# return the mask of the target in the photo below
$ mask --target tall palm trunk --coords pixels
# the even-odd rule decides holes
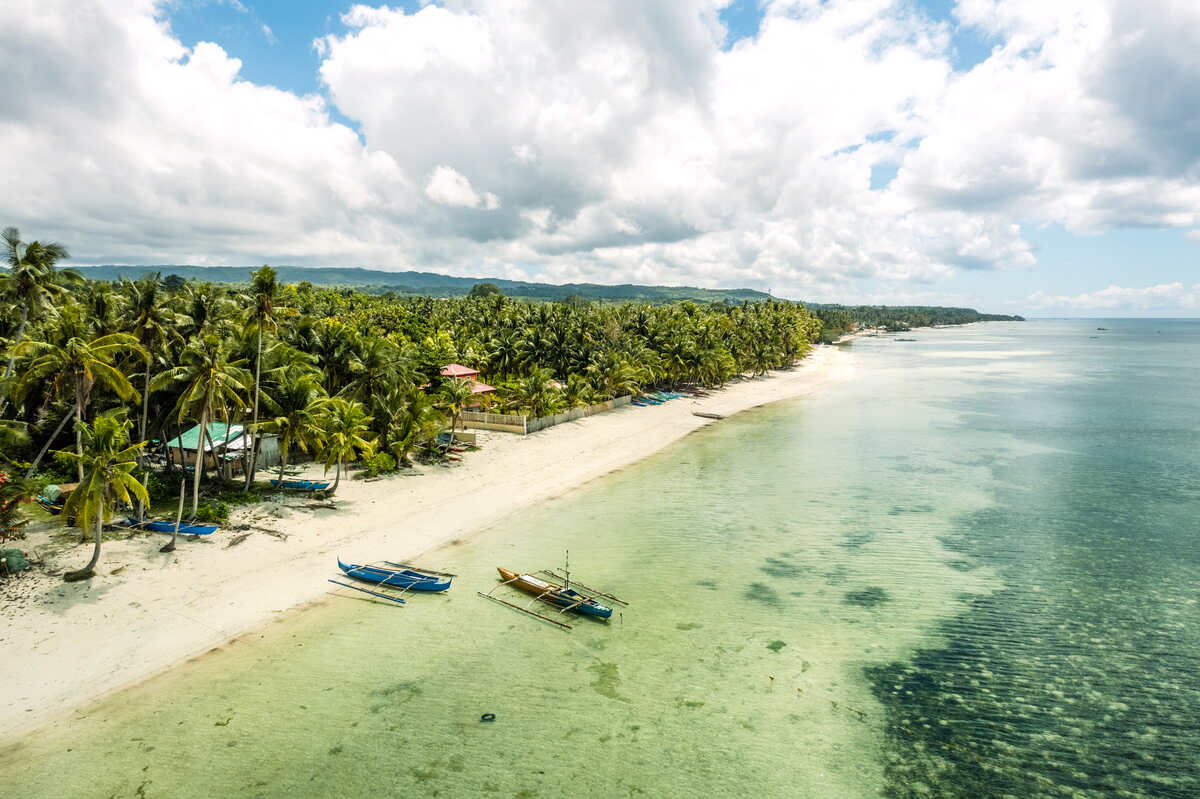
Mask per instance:
[[[253,436],[249,453],[244,490],[248,491],[253,483],[256,469],[260,435],[257,429],[259,418],[260,377],[262,348],[262,328],[260,323],[257,333],[257,353],[255,369],[255,386],[253,408]]]
[[[148,413],[151,373],[151,360],[147,358],[143,391],[142,413],[139,422],[139,441],[145,442]],[[142,481],[144,485],[148,481],[149,471],[143,449],[137,455],[139,467],[142,471]],[[137,505],[137,518],[140,522],[145,516],[145,504],[138,498]]]
[[[94,575],[94,568],[98,561],[101,550],[103,519],[103,503],[100,503],[97,509],[94,531],[94,546],[91,561],[82,569],[64,574],[64,581],[71,582],[86,579]]]
[[[173,552],[175,549],[185,501],[186,482],[186,478],[182,478],[180,484],[180,494],[176,519],[172,535],[171,541],[167,544],[160,548],[159,552]]]
[[[221,454],[221,459],[219,467],[219,474],[222,481],[232,481],[232,465],[227,456],[231,430],[231,416],[226,408],[225,419],[226,431]],[[214,446],[214,457],[216,455]]]
[[[280,469],[277,488],[282,489],[283,487],[284,474],[287,461],[287,450],[281,446],[281,452]]]
[[[26,478],[32,477],[36,472],[39,465],[52,443],[59,435],[67,423],[74,415],[72,411],[68,411],[63,416],[54,432],[46,441],[31,465],[26,474]]]
[[[4,375],[5,381],[9,377],[13,370],[16,357],[15,350],[16,346],[20,344],[27,321],[29,309],[27,304],[22,306],[21,316],[13,342],[13,348],[7,363]],[[0,400],[0,411],[2,411],[7,403],[6,398]]]
[[[77,463],[79,483],[83,483],[84,475],[82,441],[83,403],[83,376],[76,376],[76,394],[75,413],[76,427],[75,431],[76,445],[76,451],[79,458]]]
[[[329,493],[331,494],[336,493],[340,480],[342,468],[342,458],[339,457],[337,464],[335,479],[332,489]]]
[[[197,441],[196,456],[194,460],[194,472],[192,506],[192,517],[194,518],[198,511],[198,503],[200,480],[203,469],[204,445],[206,434],[209,407],[207,402],[203,405],[200,420],[200,433]]]

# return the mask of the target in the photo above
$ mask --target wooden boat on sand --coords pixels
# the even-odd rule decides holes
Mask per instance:
[[[276,479],[271,479],[270,483],[273,487],[285,490],[308,491],[323,491],[329,489],[331,483],[326,481],[302,480],[297,479],[280,481]]]
[[[152,520],[139,521],[131,517],[126,517],[126,526],[147,531],[170,534],[175,532],[175,522]],[[218,525],[193,524],[181,523],[178,528],[178,535],[209,535],[214,533],[219,529]]]

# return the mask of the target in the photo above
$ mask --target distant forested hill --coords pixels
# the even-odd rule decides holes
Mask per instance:
[[[976,309],[932,306],[848,306],[833,304],[805,303],[807,307],[817,315],[823,326],[818,340],[825,343],[832,341],[856,326],[887,329],[893,331],[905,331],[912,328],[939,325],[954,325],[982,321],[1025,321],[1021,316],[979,313]]]
[[[275,267],[280,283],[298,283],[306,281],[314,285],[349,287],[372,293],[393,292],[397,294],[442,297],[466,296],[477,283],[486,281],[495,285],[508,297],[543,300],[563,300],[573,295],[590,300],[635,300],[659,303],[689,299],[706,302],[736,302],[765,300],[769,294],[751,289],[708,289],[692,287],[582,284],[559,285],[507,280],[498,278],[454,277],[434,273],[413,271],[391,272],[358,268],[316,268],[281,266]],[[136,278],[161,272],[164,278],[173,274],[185,279],[221,283],[248,283],[250,274],[256,267],[208,267],[183,265],[105,266],[76,267],[82,275],[93,280],[116,280],[121,277]]]
[[[731,304],[767,300],[771,295],[753,289],[709,289],[694,287],[590,284],[586,283],[557,285],[492,278],[454,277],[435,273],[414,271],[392,272],[359,268],[275,266],[281,284],[308,282],[315,286],[351,288],[368,293],[380,294],[388,292],[408,296],[463,297],[482,281],[493,284],[508,297],[527,300],[558,301],[574,298],[608,301],[640,301],[658,304],[688,300]],[[833,304],[803,303],[823,321],[822,341],[833,340],[855,325],[901,330],[923,326],[981,321],[1019,321],[1021,317],[979,313],[975,309],[919,306],[852,306]],[[75,268],[90,280],[115,281],[122,277],[134,279],[159,272],[164,278],[173,275],[183,279],[217,283],[246,284],[254,267],[209,267],[185,265],[120,266],[107,265]]]

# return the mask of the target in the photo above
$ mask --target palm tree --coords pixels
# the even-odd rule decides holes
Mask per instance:
[[[441,404],[451,415],[451,430],[450,441],[453,442],[459,416],[474,396],[472,383],[466,379],[452,378],[445,381],[442,385],[440,391]]]
[[[185,388],[177,404],[176,420],[181,423],[188,418],[199,418],[199,434],[194,464],[192,517],[197,513],[200,480],[204,467],[204,454],[209,420],[218,416],[227,418],[230,407],[242,408],[245,404],[241,393],[248,390],[250,382],[249,372],[243,368],[244,359],[231,359],[231,344],[215,334],[210,333],[190,343],[182,352],[180,365],[166,370],[155,376],[150,385],[151,391],[182,384]]]
[[[133,336],[123,333],[112,333],[89,340],[80,336],[72,336],[61,346],[39,341],[24,341],[19,348],[20,354],[28,356],[32,359],[22,379],[22,394],[27,393],[31,385],[38,380],[50,378],[54,387],[58,388],[65,384],[73,386],[75,395],[76,451],[78,458],[79,480],[83,480],[82,426],[84,421],[84,412],[96,384],[107,388],[125,400],[134,400],[139,396],[126,376],[112,364],[119,354],[130,353],[143,357],[149,356]]]
[[[213,332],[225,333],[230,325],[230,315],[233,309],[233,303],[223,290],[208,284],[188,284],[177,298],[182,313],[186,315],[190,322],[185,333],[191,339]]]
[[[68,257],[67,249],[58,243],[21,242],[19,230],[14,227],[7,227],[1,233],[6,249],[6,260],[10,271],[0,277],[0,295],[7,295],[20,309],[20,317],[13,340],[12,348],[1,382],[6,381],[12,373],[16,356],[16,347],[21,343],[27,322],[47,308],[52,300],[66,292],[60,282],[64,278],[78,279],[77,273],[67,270],[56,272],[55,265],[58,260]],[[0,398],[0,413],[4,408],[7,398]]]
[[[535,367],[528,376],[518,382],[515,392],[515,398],[521,407],[529,409],[535,417],[540,418],[554,413],[561,405],[563,400],[561,391],[549,385],[552,375],[547,369]]]
[[[331,493],[336,491],[339,485],[343,462],[356,460],[356,452],[361,451],[368,455],[374,451],[375,441],[363,437],[369,433],[372,418],[366,414],[363,404],[336,396],[326,402],[321,419],[320,440],[325,459],[325,470],[335,463],[337,468],[335,480]]]
[[[180,338],[177,329],[183,317],[171,309],[167,302],[169,296],[163,286],[159,272],[153,276],[136,281],[122,280],[122,288],[126,301],[129,331],[137,338],[140,345],[148,353],[167,351],[170,342]],[[155,358],[146,357],[143,380],[142,407],[138,425],[138,439],[145,441],[148,422],[151,374]],[[138,506],[138,518],[142,517],[142,506]]]
[[[282,486],[290,448],[294,445],[305,452],[319,441],[320,419],[324,406],[328,399],[324,394],[316,376],[310,373],[297,371],[284,376],[273,397],[267,396],[267,403],[274,415],[261,425],[264,431],[279,435],[280,463],[279,482]]]
[[[278,286],[275,269],[265,265],[252,274],[250,295],[251,305],[247,313],[249,325],[256,333],[256,346],[253,403],[252,430],[257,431],[259,422],[261,378],[261,369],[263,354],[263,333],[265,328],[275,329],[277,325],[277,315],[282,310],[275,305],[278,293]],[[245,468],[245,481],[244,490],[248,490],[253,483],[257,465],[257,455],[259,443],[259,435],[255,432],[252,446],[248,451],[248,462]]]
[[[66,501],[63,518],[76,518],[82,527],[94,520],[94,547],[91,559],[84,568],[64,574],[65,581],[75,581],[92,577],[100,555],[103,523],[111,519],[116,502],[129,503],[132,495],[144,503],[149,501],[146,489],[134,475],[137,464],[137,456],[146,442],[139,442],[129,447],[128,433],[132,425],[126,418],[122,410],[99,415],[91,426],[80,422],[77,426],[84,444],[82,453],[60,452],[66,459],[77,460],[85,476]]]
[[[414,386],[396,388],[388,392],[377,405],[378,413],[384,414],[382,441],[382,447],[395,457],[398,465],[408,465],[407,455],[420,442],[435,440],[445,422],[444,418],[435,407],[429,395]]]

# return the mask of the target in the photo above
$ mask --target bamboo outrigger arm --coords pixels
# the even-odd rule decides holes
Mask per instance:
[[[573,585],[596,596],[602,597],[619,603],[628,606],[630,603],[612,594],[590,587],[576,580],[572,581]],[[540,573],[551,577],[560,580],[564,579],[562,574],[554,570],[541,570]]]
[[[573,627],[566,623],[535,612],[493,596],[489,593],[477,592],[478,595],[484,598],[489,599],[557,626],[569,630]]]
[[[412,569],[431,575],[445,577],[457,577],[458,574],[439,571],[420,567],[410,564],[398,563],[384,560],[384,563],[392,567]]]
[[[327,581],[336,585],[365,593],[383,599],[402,605],[407,603],[401,597],[392,596],[351,585],[336,580],[330,579]]]

